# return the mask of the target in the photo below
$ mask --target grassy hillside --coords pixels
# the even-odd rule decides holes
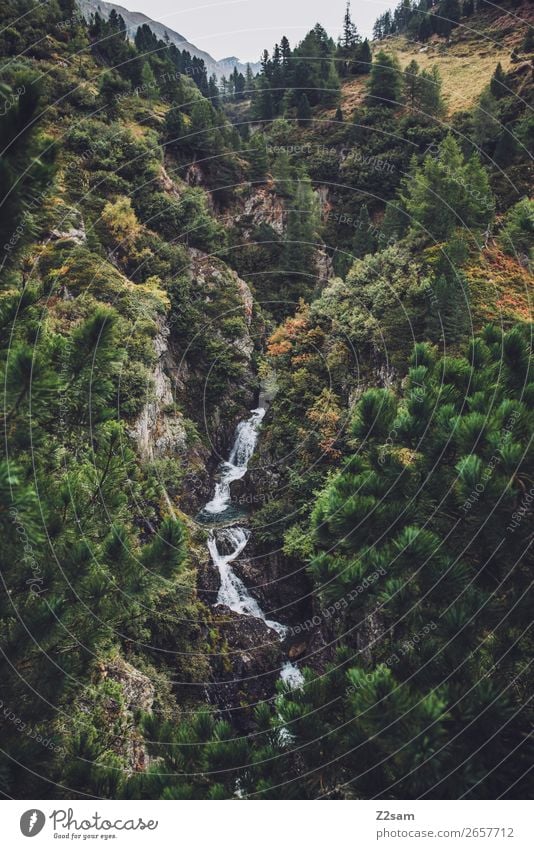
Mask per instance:
[[[434,64],[438,65],[443,84],[443,93],[450,114],[472,107],[490,80],[496,66],[499,62],[507,72],[512,66],[512,50],[517,49],[521,57],[520,47],[528,26],[534,24],[534,9],[530,3],[525,3],[510,10],[485,10],[454,28],[447,42],[435,35],[424,46],[419,42],[409,40],[406,36],[387,36],[379,45],[396,55],[403,69],[414,59],[422,69],[430,69]],[[349,114],[361,103],[365,95],[365,81],[360,78],[345,82],[342,87],[341,106],[343,111]]]

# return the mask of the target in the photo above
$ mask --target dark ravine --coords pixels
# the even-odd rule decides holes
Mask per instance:
[[[268,400],[263,393],[259,400],[260,406],[252,410],[250,417],[238,424],[228,460],[220,465],[215,482],[212,499],[205,504],[197,518],[200,525],[208,528],[207,546],[212,560],[199,569],[199,596],[211,607],[213,622],[224,650],[211,660],[215,684],[210,690],[210,698],[226,709],[234,710],[239,706],[252,705],[261,700],[272,698],[276,691],[276,681],[280,678],[292,687],[300,686],[304,678],[294,660],[299,652],[292,649],[295,642],[291,636],[290,607],[279,603],[276,577],[267,573],[263,582],[267,591],[250,593],[249,582],[258,583],[258,565],[271,566],[269,559],[242,556],[253,540],[247,517],[242,508],[233,504],[233,483],[240,483],[240,493],[246,493],[247,470],[260,434],[261,423],[268,405]],[[277,607],[285,608],[282,622],[276,621]]]

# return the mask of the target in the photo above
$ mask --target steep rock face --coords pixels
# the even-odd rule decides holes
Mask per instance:
[[[49,241],[64,241],[72,246],[85,244],[87,240],[85,221],[81,212],[77,207],[68,205],[62,202],[58,202],[56,211],[57,219],[56,227],[50,229],[48,235]]]
[[[151,460],[156,457],[184,453],[187,448],[187,435],[183,422],[183,416],[176,412],[166,412],[166,408],[172,407],[174,400],[171,381],[166,371],[172,366],[170,361],[169,346],[170,329],[167,319],[157,317],[158,331],[154,339],[154,348],[157,356],[157,360],[152,376],[153,388],[143,409],[130,431],[131,436],[135,441],[141,458]]]
[[[221,582],[219,573],[212,561],[208,551],[205,539],[202,541],[195,539],[195,563],[197,575],[197,590],[199,598],[208,608],[212,608],[217,602],[217,598]]]
[[[147,712],[151,710],[155,694],[155,688],[149,677],[141,672],[121,657],[117,657],[106,665],[102,677],[107,677],[118,682],[121,686],[124,695],[126,708],[130,711],[139,710]]]
[[[268,224],[280,237],[284,233],[286,221],[286,211],[283,201],[276,192],[266,186],[253,190],[237,210],[233,210],[230,222],[240,228],[247,239],[251,237],[253,229],[263,224]]]
[[[318,281],[320,284],[324,284],[334,276],[334,268],[332,259],[326,250],[327,249],[317,249],[315,257],[315,263]]]
[[[262,225],[266,225],[271,228],[278,237],[283,237],[286,230],[288,212],[284,201],[271,186],[264,186],[251,191],[243,201],[226,216],[226,223],[237,228],[245,241],[253,240],[255,229]],[[316,249],[315,261],[316,273],[319,283],[325,283],[334,276],[333,262],[325,247]],[[322,217],[327,216],[331,207],[328,188],[319,185],[316,192]]]
[[[120,686],[123,694],[124,704],[122,708],[112,699],[108,700],[107,708],[110,721],[118,725],[118,713],[122,712],[121,722],[123,730],[123,734],[115,740],[116,751],[126,760],[127,768],[133,772],[145,770],[148,765],[149,757],[147,753],[143,738],[134,721],[134,715],[136,711],[150,712],[154,703],[155,689],[149,677],[142,673],[119,655],[104,666],[101,671],[102,678],[117,682]]]
[[[221,606],[214,612],[213,621],[219,635],[218,651],[213,654],[211,662],[213,677],[216,682],[209,687],[210,700],[224,710],[231,711],[230,716],[233,723],[238,727],[245,730],[252,726],[251,708],[259,702],[272,698],[284,659],[281,644],[277,634],[269,628],[260,620],[253,617],[241,615]]]
[[[301,621],[310,615],[311,609],[310,595],[311,587],[302,564],[288,558],[279,550],[263,553],[254,546],[254,534],[247,548],[247,557],[234,562],[234,571],[245,584],[253,596],[257,599],[269,618],[287,624]]]
[[[221,261],[198,250],[190,248],[188,274],[197,297],[206,303],[207,335],[219,341],[222,352],[230,351],[230,356],[239,366],[218,403],[208,408],[205,398],[209,392],[213,366],[218,362],[199,358],[195,348],[184,342],[182,333],[175,330],[176,318],[172,312],[157,318],[157,331],[153,341],[156,358],[144,407],[129,430],[141,458],[146,461],[169,457],[179,460],[184,475],[180,505],[187,513],[194,514],[209,492],[209,477],[221,460],[232,437],[237,421],[255,404],[256,384],[252,363],[254,347],[253,330],[254,306],[253,295],[247,283]],[[191,421],[195,426],[199,436],[190,438]]]
[[[216,466],[224,454],[238,420],[243,417],[243,413],[254,405],[256,390],[256,381],[252,361],[254,346],[253,330],[254,304],[253,296],[248,284],[223,262],[197,249],[189,249],[189,273],[197,295],[204,301],[206,314],[206,333],[228,348],[233,360],[241,365],[240,374],[236,375],[228,385],[224,396],[213,408],[208,409],[206,401],[212,379],[212,367],[217,365],[216,359],[199,367],[194,356],[189,356],[188,350],[181,350],[179,356],[180,340],[175,340],[171,346],[175,356],[171,376],[179,397],[183,397],[187,404],[192,398],[192,391],[196,391],[198,396],[188,408],[191,412],[191,416],[199,425],[203,440],[213,452]],[[230,331],[225,330],[228,322],[232,323]]]

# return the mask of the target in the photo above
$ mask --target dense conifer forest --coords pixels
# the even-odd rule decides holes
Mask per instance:
[[[4,0],[0,14],[0,301],[3,439],[0,466],[0,795],[18,799],[532,799],[532,559],[534,383],[531,325],[534,258],[534,8],[522,0],[406,0],[377,19],[372,39],[363,37],[349,3],[336,40],[318,23],[296,44],[283,35],[263,52],[259,68],[215,78],[200,59],[142,25],[132,39],[119,12],[83,14],[73,0]]]

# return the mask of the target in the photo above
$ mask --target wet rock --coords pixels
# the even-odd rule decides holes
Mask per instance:
[[[311,614],[311,585],[303,564],[285,556],[280,550],[264,554],[256,549],[254,535],[252,535],[246,550],[246,558],[235,561],[232,565],[234,571],[245,584],[253,596],[258,599],[260,605],[270,618],[287,625],[306,620]]]
[[[195,558],[195,562],[197,577],[197,590],[198,596],[202,602],[210,607],[216,604],[220,585],[220,577],[217,569],[211,561],[209,555],[203,555],[201,559]]]
[[[211,664],[214,683],[209,687],[210,702],[218,704],[222,711],[231,711],[232,722],[244,729],[252,726],[252,708],[259,702],[272,698],[285,659],[278,635],[260,619],[235,613],[228,608],[221,606],[213,610],[213,623],[218,632],[220,651],[212,656]]]
[[[295,660],[301,657],[307,653],[308,645],[305,641],[291,646],[288,651],[288,656],[291,660]]]

